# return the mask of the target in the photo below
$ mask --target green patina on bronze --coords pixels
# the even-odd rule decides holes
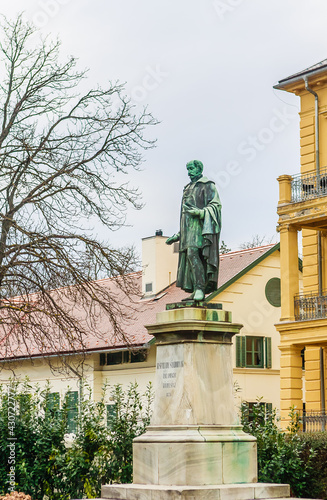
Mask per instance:
[[[196,302],[195,304],[194,300],[188,300],[190,301],[186,301],[173,303],[166,304],[166,310],[170,310],[183,308],[188,307],[196,307],[208,309],[213,310],[222,310],[222,304],[220,303],[216,303]]]
[[[182,199],[180,226],[180,232],[165,240],[167,244],[180,241],[178,272],[176,285],[186,291],[193,293],[189,299],[198,302],[203,301],[206,293],[214,292],[217,288],[219,265],[219,239],[221,227],[221,205],[218,193],[214,183],[202,175],[203,169],[202,162],[196,160],[189,162],[186,166],[191,182],[185,186]]]

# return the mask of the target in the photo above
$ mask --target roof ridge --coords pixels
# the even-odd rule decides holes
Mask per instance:
[[[257,247],[253,247],[244,249],[237,250],[222,254],[220,254],[220,258],[223,258],[232,254],[243,253],[260,250],[258,249],[270,248],[278,244],[279,243],[272,243],[270,244],[262,245]]]

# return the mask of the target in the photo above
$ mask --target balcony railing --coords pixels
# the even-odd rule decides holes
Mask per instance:
[[[327,196],[327,167],[322,168],[318,176],[316,172],[314,172],[307,174],[297,174],[292,177],[292,184],[291,188],[292,192],[292,202],[294,203],[303,201],[323,196]]]
[[[298,321],[327,318],[327,291],[324,291],[321,296],[316,293],[310,293],[306,294],[296,295],[294,301],[294,308],[295,320]]]
[[[300,421],[302,422],[302,428],[303,432],[319,432],[327,430],[327,415],[325,411],[304,411],[300,417]]]

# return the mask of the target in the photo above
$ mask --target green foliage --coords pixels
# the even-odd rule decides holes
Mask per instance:
[[[145,427],[150,423],[151,406],[153,398],[151,387],[150,385],[145,394],[145,408],[143,420],[139,418],[142,410],[142,401],[137,390],[137,384],[131,384],[125,394],[120,385],[115,386],[112,392],[112,400],[115,401],[115,413],[109,417],[109,425],[111,437],[112,449],[111,472],[113,481],[120,483],[128,483],[132,481],[132,442],[135,437],[141,434],[145,431]]]
[[[314,461],[311,473],[307,483],[306,495],[310,498],[316,498],[327,499],[327,432],[318,432],[316,433],[303,433],[301,436],[301,440],[304,447],[302,453],[303,458],[306,462],[312,453],[314,453]]]
[[[258,478],[259,482],[277,483],[285,483],[291,485],[292,494],[301,498],[302,497],[308,495],[308,486],[313,468],[315,453],[312,449],[308,449],[305,455],[305,445],[298,432],[300,428],[300,421],[297,413],[293,408],[290,413],[291,423],[287,433],[281,431],[278,427],[276,421],[276,410],[269,411],[259,400],[253,407],[251,418],[249,418],[247,405],[242,405],[241,410],[242,423],[244,426],[244,431],[253,435],[257,438],[258,460]]]
[[[28,381],[21,383],[13,381],[9,389],[0,385],[0,494],[8,493],[8,443],[15,442],[15,489],[31,495],[34,500],[43,499],[45,494],[50,500],[68,500],[72,498],[93,498],[100,495],[101,484],[121,481],[128,482],[132,480],[132,439],[142,433],[149,422],[152,398],[152,389],[150,385],[145,394],[141,396],[138,390],[137,384],[131,384],[125,392],[119,384],[111,389],[111,401],[117,410],[112,422],[107,427],[107,408],[105,403],[109,386],[104,386],[100,402],[93,402],[90,388],[86,385],[81,386],[81,399],[76,424],[76,435],[67,434],[70,407],[69,398],[65,397],[60,408],[57,400],[51,396],[51,389],[49,385],[44,389],[32,387]],[[14,419],[14,427],[9,423]]]
[[[221,242],[221,244],[219,250],[220,253],[223,254],[229,253],[231,250],[224,241],[223,239]]]

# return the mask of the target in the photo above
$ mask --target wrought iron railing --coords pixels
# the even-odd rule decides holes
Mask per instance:
[[[327,430],[327,415],[325,411],[303,411],[300,417],[300,421],[302,422],[302,428],[303,432],[319,432]]]
[[[327,291],[322,291],[324,292],[320,295],[316,293],[311,293],[296,295],[294,299],[294,313],[296,321],[310,320],[315,319],[327,318]]]
[[[319,175],[315,172],[304,174],[297,174],[292,177],[292,200],[290,200],[294,203],[299,202],[323,196],[327,196],[327,166],[320,170]]]

